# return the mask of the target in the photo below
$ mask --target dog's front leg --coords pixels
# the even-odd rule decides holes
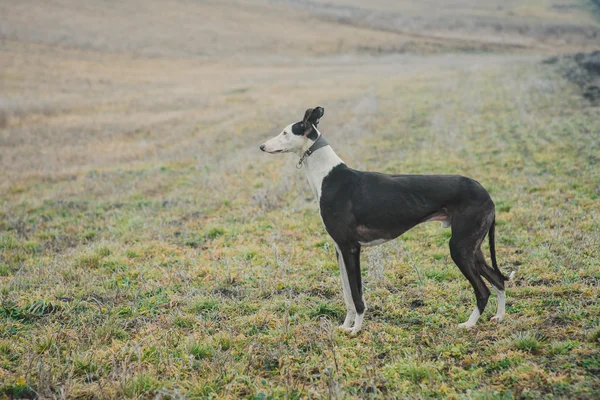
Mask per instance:
[[[360,271],[360,245],[358,244],[341,247],[341,252],[344,264],[354,308],[356,314],[354,320],[354,325],[349,333],[356,334],[360,331],[366,307],[363,297],[361,272]]]
[[[347,272],[341,252],[339,248],[336,243],[336,255],[339,267],[343,290],[344,299],[346,307],[346,316],[343,324],[339,328],[346,331],[350,332],[352,329],[356,314],[354,303],[353,301]]]

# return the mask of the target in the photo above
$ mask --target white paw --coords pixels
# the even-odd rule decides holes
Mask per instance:
[[[504,315],[496,315],[492,317],[491,317],[490,321],[498,322],[498,323],[502,321],[504,317]]]
[[[361,329],[362,328],[352,327],[346,327],[343,325],[341,325],[337,328],[340,329],[342,331],[347,333],[353,336],[358,334],[358,333]]]
[[[467,322],[459,324],[458,325],[459,328],[466,329],[470,329],[474,327],[475,325],[475,323],[471,323],[467,321]]]
[[[349,331],[350,333],[350,334],[354,336],[355,335],[356,335],[360,332],[360,328],[353,328]]]

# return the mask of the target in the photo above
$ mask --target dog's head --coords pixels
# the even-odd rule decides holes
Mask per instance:
[[[277,136],[267,141],[259,147],[260,149],[268,153],[276,153],[293,152],[300,153],[306,150],[318,138],[318,134],[316,127],[324,113],[324,109],[320,107],[306,109],[303,120],[289,125]]]

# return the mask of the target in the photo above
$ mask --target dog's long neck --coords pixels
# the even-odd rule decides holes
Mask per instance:
[[[329,145],[317,150],[304,160],[304,167],[306,175],[312,190],[316,197],[317,202],[320,200],[323,180],[335,166],[344,163]],[[302,154],[315,142],[310,140],[307,148],[303,150]]]

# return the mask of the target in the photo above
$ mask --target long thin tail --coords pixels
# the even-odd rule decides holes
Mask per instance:
[[[497,272],[502,276],[505,281],[511,280],[514,276],[515,272],[513,271],[508,277],[501,272],[498,267],[496,258],[495,239],[495,218],[490,228],[489,233],[489,244],[492,263],[493,268]]]

